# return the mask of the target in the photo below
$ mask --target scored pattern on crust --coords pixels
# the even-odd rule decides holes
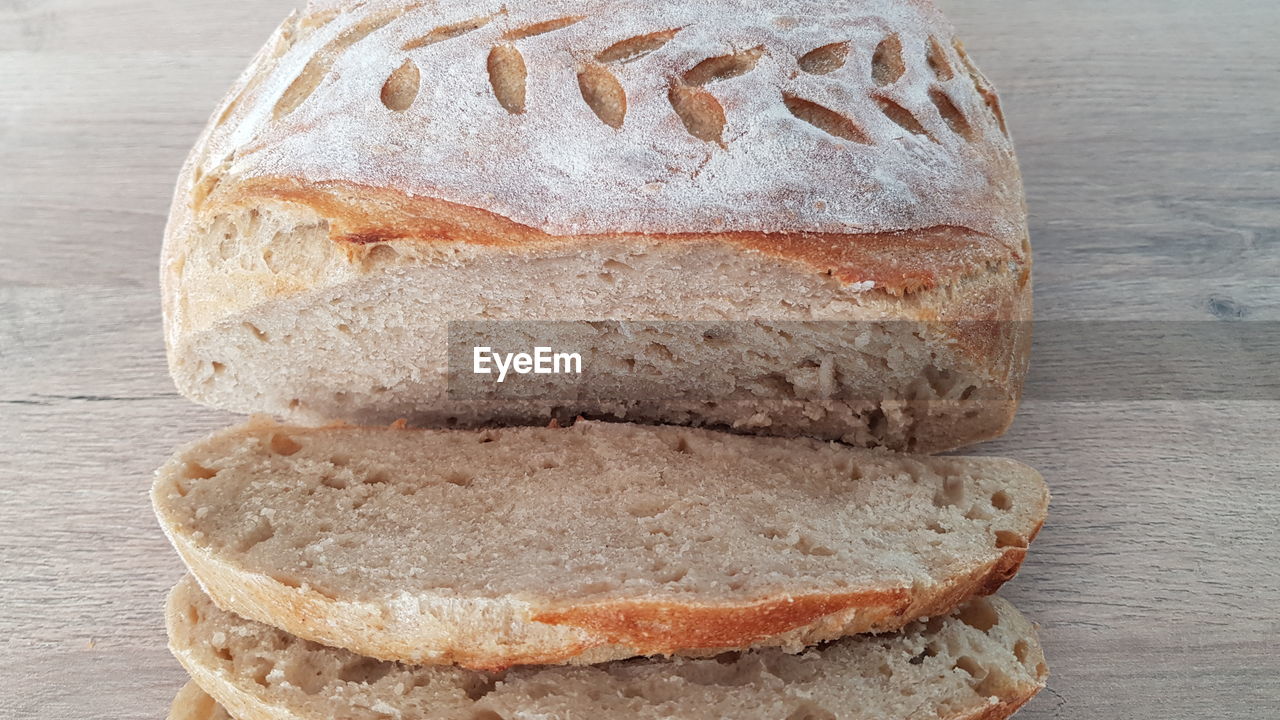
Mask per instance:
[[[220,181],[275,177],[310,182],[346,182],[433,198],[488,211],[551,234],[716,232],[720,231],[866,233],[953,226],[996,238],[1016,254],[1024,228],[1016,169],[996,95],[963,51],[943,16],[925,0],[786,0],[768,5],[741,0],[653,7],[635,0],[485,1],[467,5],[379,0],[355,4],[326,0],[310,4],[286,51],[264,63],[254,80],[214,124],[197,173]]]

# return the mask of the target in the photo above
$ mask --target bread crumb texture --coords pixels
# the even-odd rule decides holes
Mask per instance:
[[[557,662],[618,656],[768,645],[792,647],[853,632],[896,628],[922,615],[948,611],[970,594],[992,592],[1015,572],[1043,520],[1049,495],[1040,476],[1024,465],[1002,459],[907,456],[797,439],[755,438],[691,429],[582,422],[570,428],[518,428],[464,431],[341,428],[308,429],[258,423],[220,433],[179,453],[160,473],[153,494],[162,523],[211,594],[238,612],[315,639],[380,657],[492,667],[524,662]]]

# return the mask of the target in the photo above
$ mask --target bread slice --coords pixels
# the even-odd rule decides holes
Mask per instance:
[[[219,703],[207,694],[194,681],[188,681],[175,696],[167,720],[234,720]]]
[[[517,664],[591,662],[641,655],[713,652],[757,646],[801,647],[852,633],[895,629],[917,618],[945,613],[973,593],[991,593],[1016,572],[1045,516],[1049,493],[1037,472],[1004,459],[907,456],[797,439],[760,438],[684,428],[581,422],[569,428],[512,428],[479,431],[341,427],[310,429],[257,421],[219,432],[178,452],[158,473],[152,496],[161,524],[185,562],[221,607],[311,640],[384,659],[491,669]]]
[[[198,684],[240,720],[383,720],[390,717],[405,720],[663,719],[818,720],[994,720],[1007,717],[1044,687],[1047,670],[1033,627],[1010,605],[999,598],[975,599],[953,614],[912,624],[896,634],[852,637],[795,656],[773,649],[723,654],[714,658],[618,661],[598,666],[524,667],[501,673],[484,673],[448,666],[414,666],[374,660],[299,639],[283,631],[221,611],[189,576],[177,585],[168,601],[170,648]]]
[[[1021,180],[996,94],[957,41],[951,25],[928,0],[718,0],[654,3],[638,0],[482,0],[462,3],[381,0],[359,3],[315,2],[279,29],[214,114],[179,178],[163,251],[162,282],[170,369],[181,392],[200,402],[240,412],[266,412],[309,423],[337,419],[369,424],[405,418],[416,424],[544,423],[553,415],[699,425],[932,453],[994,437],[1008,427],[1020,395],[1030,338],[1031,262]],[[502,352],[532,352],[537,345],[585,355],[582,377],[531,376],[458,388],[458,368],[489,333],[511,340]]]

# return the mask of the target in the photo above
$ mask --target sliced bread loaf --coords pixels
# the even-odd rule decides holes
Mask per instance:
[[[737,428],[763,434],[802,435],[925,452],[964,446],[1003,433],[1018,403],[1030,345],[1032,265],[1021,179],[995,91],[968,56],[947,19],[928,0],[712,0],[656,3],[645,0],[522,0],[319,2],[287,20],[214,113],[178,180],[161,262],[168,363],[179,390],[196,401],[239,412],[267,412],[305,421],[457,423],[545,422],[549,414]],[[599,351],[581,384],[563,386],[544,374],[455,393],[454,321],[519,323],[531,343],[505,350]],[[693,321],[729,323],[729,336],[705,336]],[[563,321],[555,332],[527,321]]]
[[[991,593],[1016,572],[1045,516],[1049,493],[1036,471],[1004,459],[909,456],[798,439],[760,438],[684,428],[581,422],[569,428],[514,428],[484,431],[285,427],[261,420],[223,431],[181,450],[159,471],[152,496],[161,524],[188,566],[221,607],[308,639],[384,659],[491,669],[521,664],[601,661],[638,655],[710,652],[775,645],[791,650],[853,633],[896,629],[917,618],[946,613],[973,593]]]
[[[219,610],[189,576],[170,594],[168,620],[171,649],[196,682],[240,720],[445,720],[622,719],[635,720],[731,718],[745,720],[996,720],[1009,716],[1042,688],[1048,671],[1033,628],[1011,605],[997,598],[971,600],[954,614],[912,624],[896,634],[847,638],[794,656],[770,648],[701,659],[627,660],[596,666],[526,667],[499,673],[476,672],[449,666],[414,666],[375,660],[301,640],[287,633]]]

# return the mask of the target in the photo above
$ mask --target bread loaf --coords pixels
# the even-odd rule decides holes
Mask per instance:
[[[1029,341],[1031,262],[1020,177],[996,96],[937,9],[925,0],[724,0],[656,4],[632,0],[328,1],[287,19],[218,108],[180,175],[163,253],[162,278],[169,366],[181,392],[200,402],[240,412],[269,412],[302,421],[410,422],[467,426],[587,417],[708,426],[930,452],[994,437],[1009,424],[1019,397]],[[447,354],[449,322],[521,323],[478,330],[544,346],[562,339],[597,358],[568,386],[537,376],[450,394]]]
[[[219,610],[189,577],[175,588],[168,601],[170,648],[198,684],[240,720],[385,720],[534,720],[544,718],[563,720],[772,720],[810,718],[841,720],[997,720],[1009,716],[1044,686],[1047,669],[1033,628],[1010,604],[995,598],[974,600],[954,614],[910,625],[898,634],[849,638],[793,656],[772,649],[729,654],[705,659],[631,660],[596,666],[527,667],[500,673],[483,673],[445,666],[418,667],[378,661],[297,639],[287,633]]]
[[[857,632],[895,629],[917,618],[948,612],[969,595],[991,593],[1016,572],[1045,516],[1048,494],[1042,479],[1028,467],[1003,459],[909,456],[798,439],[760,438],[686,428],[581,422],[570,428],[516,428],[480,431],[286,427],[263,421],[220,432],[181,451],[160,470],[152,496],[161,524],[192,572],[222,607],[303,637],[382,659],[494,669],[517,664],[594,662],[637,655],[713,652],[776,645],[790,650]]]

